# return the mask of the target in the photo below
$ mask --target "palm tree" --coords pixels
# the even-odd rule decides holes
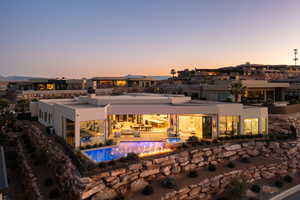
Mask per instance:
[[[241,100],[241,96],[245,95],[247,89],[245,85],[244,87],[241,81],[237,82],[231,84],[230,92],[233,96],[234,95],[235,102],[240,102]]]
[[[176,73],[175,69],[171,69],[171,73],[170,71],[171,75],[172,73],[173,79]]]

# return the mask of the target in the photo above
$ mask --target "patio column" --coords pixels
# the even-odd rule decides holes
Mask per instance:
[[[75,148],[79,148],[80,146],[80,121],[75,119]]]
[[[218,138],[219,122],[218,124],[219,119],[218,121],[218,115],[212,115],[212,139]]]
[[[244,117],[240,116],[240,135],[245,135],[244,132]]]

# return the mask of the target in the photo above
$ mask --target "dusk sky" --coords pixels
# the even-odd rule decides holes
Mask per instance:
[[[169,75],[170,68],[180,69],[197,67],[202,68],[212,68],[239,64],[247,62],[266,64],[293,64],[292,56],[294,48],[300,48],[300,0],[105,0],[7,0],[0,0],[0,75],[23,75],[53,77],[74,77],[113,76],[132,74],[157,75]]]

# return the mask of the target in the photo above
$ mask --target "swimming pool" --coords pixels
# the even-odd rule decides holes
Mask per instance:
[[[165,148],[165,142],[157,141],[131,141],[125,142],[127,141],[123,141],[118,144],[118,145],[110,147],[106,147],[97,149],[85,150],[83,152],[85,155],[91,159],[96,162],[101,162],[108,161],[116,159],[127,156],[128,153],[134,153],[138,154],[143,153],[147,153],[162,150]]]
[[[116,159],[127,156],[128,153],[144,154],[150,152],[161,151],[165,149],[165,144],[168,143],[168,144],[181,142],[181,138],[168,138],[167,137],[166,142],[158,141],[123,141],[119,143],[119,144],[115,146],[99,148],[99,149],[84,150],[83,153],[92,160],[96,162],[101,162],[108,161]]]

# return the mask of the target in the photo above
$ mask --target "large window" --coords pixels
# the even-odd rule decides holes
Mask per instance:
[[[240,120],[239,116],[220,116],[219,121],[219,130],[220,136],[228,136],[237,135],[239,134]]]
[[[149,138],[150,139],[165,139],[167,134],[168,129],[171,127],[175,120],[173,120],[174,116],[165,114],[163,115],[159,114],[155,115],[126,114],[128,115],[112,115],[109,117],[110,127],[109,125],[110,131],[110,138],[118,138],[129,139],[134,137],[139,138],[137,137],[142,137],[145,139]]]
[[[258,134],[258,119],[256,118],[247,118],[249,119],[244,119],[244,134],[249,135],[253,135]]]
[[[70,145],[74,147],[75,147],[75,125],[74,121],[67,119],[66,120],[66,125],[65,129],[66,133],[65,132],[66,138],[66,142]]]
[[[92,145],[96,144],[103,143],[105,139],[105,121],[103,120],[91,120],[89,121],[81,121],[80,124],[80,144],[81,146]]]
[[[266,134],[267,132],[267,118],[262,118],[262,134]]]
[[[180,115],[178,116],[179,126],[178,125],[180,136],[184,138],[188,138],[189,136],[194,135],[200,138],[202,138],[202,117],[198,115]]]

